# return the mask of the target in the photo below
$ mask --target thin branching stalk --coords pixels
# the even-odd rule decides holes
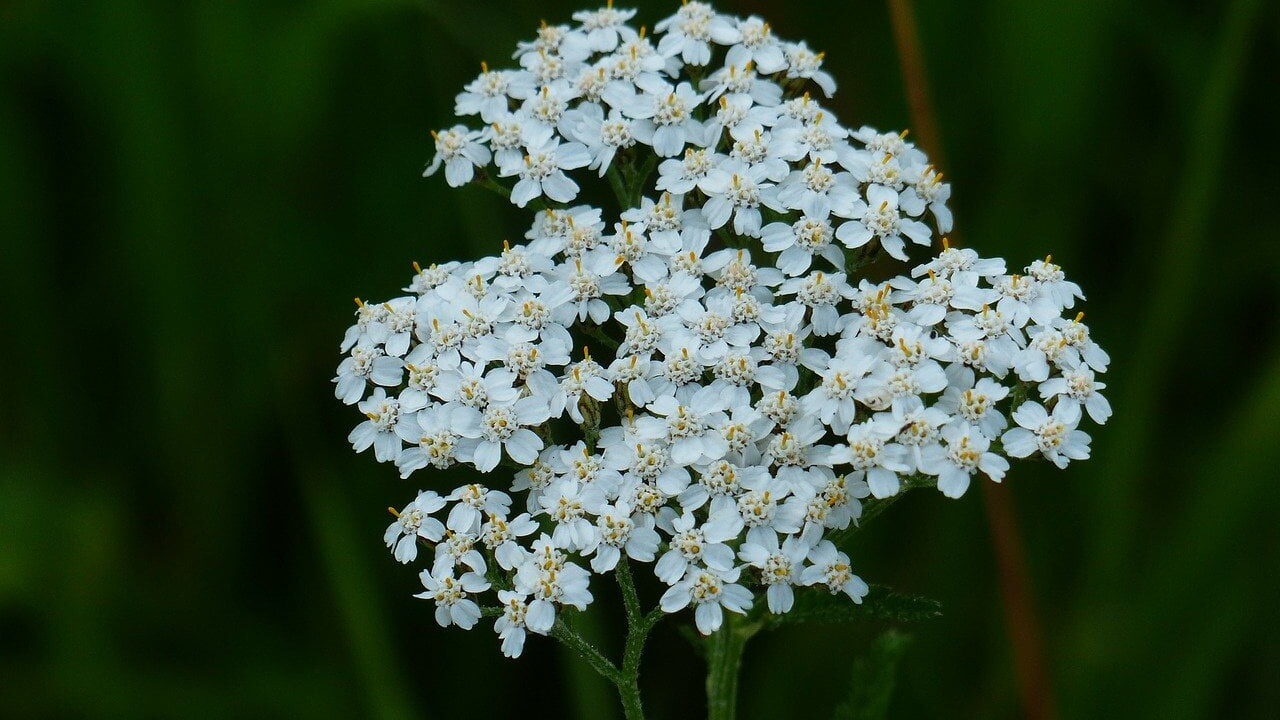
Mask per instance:
[[[599,650],[574,630],[561,618],[557,619],[551,631],[552,636],[574,651],[604,678],[616,683],[618,670]]]

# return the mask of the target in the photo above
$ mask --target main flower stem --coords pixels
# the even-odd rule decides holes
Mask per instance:
[[[617,676],[616,682],[625,717],[629,720],[642,720],[644,716],[643,706],[638,684],[639,667],[648,633],[656,619],[651,622],[642,612],[627,558],[624,556],[617,565],[616,574],[622,593],[628,628],[623,654],[622,665]]]
[[[708,720],[733,720],[736,716],[736,705],[738,690],[738,682],[743,653],[747,642],[761,627],[760,622],[741,618],[732,613],[728,613],[720,629],[707,639],[706,651],[707,671],[706,685],[708,705]]]

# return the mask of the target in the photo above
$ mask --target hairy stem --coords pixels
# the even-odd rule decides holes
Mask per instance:
[[[708,637],[706,650],[707,670],[706,684],[708,707],[708,720],[733,720],[736,716],[738,681],[743,653],[747,642],[761,627],[760,623],[740,618],[732,613],[728,613],[720,629]]]
[[[638,684],[639,670],[645,643],[650,632],[663,616],[661,609],[656,608],[647,614],[643,613],[630,569],[628,559],[624,556],[617,565],[616,574],[623,598],[628,627],[624,648],[622,665],[618,674],[617,685],[625,716],[629,720],[643,720],[644,712]]]
[[[645,642],[650,626],[646,626],[640,608],[638,597],[630,570],[628,559],[624,556],[620,561],[616,570],[617,579],[622,592],[628,628],[624,649],[622,666],[619,673],[617,686],[625,717],[629,720],[640,720],[645,716],[638,684],[639,668]]]
[[[596,648],[574,630],[561,618],[557,618],[550,634],[573,650],[603,677],[616,684],[618,680],[618,669]]]
[[[619,205],[620,212],[629,209],[629,200],[631,195],[631,191],[624,182],[621,171],[619,169],[619,163],[615,162],[610,164],[606,176]]]

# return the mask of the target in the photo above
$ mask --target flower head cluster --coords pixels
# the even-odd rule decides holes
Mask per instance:
[[[868,590],[832,537],[858,520],[865,499],[894,496],[908,479],[960,498],[977,475],[1000,482],[1013,459],[1039,455],[1061,467],[1090,454],[1083,416],[1102,424],[1111,412],[1097,379],[1109,362],[1073,307],[1083,294],[1048,257],[1010,273],[1005,263],[946,243],[937,255],[893,278],[872,280],[867,267],[883,254],[906,261],[908,244],[928,246],[950,229],[949,186],[905,134],[846,128],[810,93],[835,91],[821,54],[776,37],[764,21],[723,15],[690,1],[648,33],[628,25],[635,11],[610,8],[574,14],[575,25],[545,25],[517,50],[518,69],[485,69],[457,98],[456,113],[477,124],[434,132],[437,155],[427,174],[443,166],[450,185],[508,180],[512,203],[539,207],[523,242],[482,260],[417,266],[402,297],[358,306],[335,381],[337,397],[364,416],[348,439],[409,478],[464,464],[495,479],[446,492],[424,491],[398,511],[384,538],[397,561],[425,563],[421,579],[440,624],[471,628],[482,615],[477,597],[489,596],[504,654],[518,656],[528,633],[547,634],[563,607],[584,609],[592,602],[591,579],[627,560],[652,564],[666,613],[692,608],[700,632],[715,632],[726,612],[746,613],[763,593],[769,612],[786,613],[798,591],[841,593],[858,603]],[[594,173],[616,180],[623,208],[617,215],[574,201]]]

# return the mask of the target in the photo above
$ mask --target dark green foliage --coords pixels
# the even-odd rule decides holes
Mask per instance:
[[[911,635],[895,629],[884,630],[867,651],[855,660],[850,677],[850,690],[848,696],[835,710],[832,720],[883,720],[889,716],[890,703],[895,685],[898,665],[911,640]]]
[[[765,614],[769,627],[782,627],[805,622],[826,623],[862,622],[873,620],[901,623],[913,623],[937,618],[943,613],[940,602],[927,598],[895,592],[883,586],[872,585],[869,593],[860,604],[855,603],[842,593],[832,594],[820,588],[797,589],[795,604],[791,612],[779,615]]]

